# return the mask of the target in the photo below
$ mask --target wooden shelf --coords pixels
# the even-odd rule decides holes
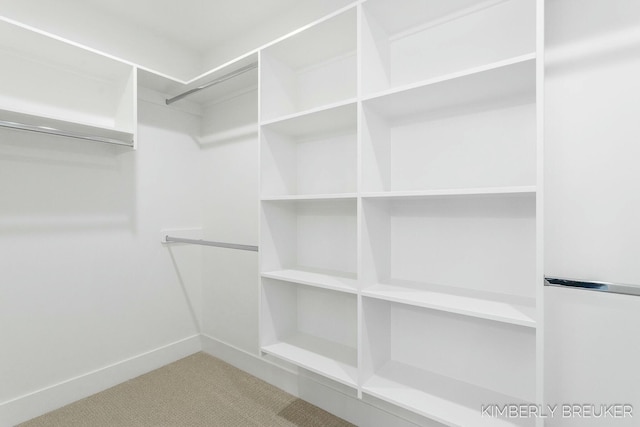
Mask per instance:
[[[262,197],[261,200],[266,202],[275,201],[309,201],[316,200],[320,201],[325,200],[327,201],[332,200],[357,199],[357,193],[337,193],[335,194],[325,194],[293,195]]]
[[[362,38],[362,87],[365,95],[402,86],[426,79],[447,75],[458,71],[482,66],[535,51],[535,2],[460,0],[440,3],[420,0],[404,0],[401,8],[387,0],[369,0],[363,4]]]
[[[6,124],[0,124],[0,129],[10,129],[48,134],[77,139],[120,145],[130,147],[134,146],[134,133],[118,131],[107,127],[89,125],[50,118],[0,109],[0,120]]]
[[[362,198],[371,199],[418,199],[438,197],[457,197],[472,196],[495,195],[519,195],[536,194],[536,186],[518,186],[516,187],[501,187],[479,188],[446,189],[436,190],[406,191],[373,192],[360,194]]]
[[[391,361],[382,366],[375,375],[365,381],[362,388],[363,392],[434,420],[448,426],[509,427],[528,424],[515,424],[513,419],[506,419],[482,417],[480,408],[484,404],[532,404],[516,398],[498,393],[460,381],[400,363]]]
[[[527,301],[535,296],[535,193],[482,194],[466,197],[414,197],[362,198],[362,256],[363,274],[360,278],[363,284],[398,284],[405,287],[469,296],[512,295]],[[478,313],[488,317],[489,308],[485,307]],[[436,284],[443,287],[438,289],[427,284]],[[467,290],[467,294],[459,294],[460,289]],[[502,313],[496,317],[506,317]]]
[[[281,129],[282,132],[287,133],[305,135],[313,132],[307,132],[303,126],[312,125],[316,132],[324,132],[327,130],[321,125],[327,125],[329,129],[336,129],[336,122],[339,128],[353,127],[352,121],[355,117],[355,107],[357,102],[357,98],[354,97],[326,104],[294,113],[262,121],[261,126],[271,128],[277,131]]]
[[[357,105],[353,99],[346,101],[323,106],[321,107],[265,122],[261,125],[268,129],[288,136],[302,139],[328,133],[334,133],[345,130],[355,132],[357,128]]]
[[[3,78],[0,82],[0,107],[6,114],[15,113],[36,126],[62,127],[66,131],[85,134],[96,137],[124,139],[124,145],[130,145],[137,128],[136,105],[136,71],[133,66],[42,32],[0,19],[0,53],[3,58]]]
[[[299,333],[288,338],[284,341],[262,347],[261,351],[277,357],[313,372],[323,375],[333,380],[352,387],[357,387],[356,349],[341,345],[306,334]]]
[[[356,167],[357,163],[357,105],[353,103],[340,103],[328,108],[321,108],[303,114],[299,114],[262,126],[261,147],[261,190],[264,200],[280,199],[285,200],[324,199],[354,197],[357,185]]]
[[[536,163],[535,58],[529,55],[394,90],[363,100],[361,147],[362,190],[366,193],[401,192],[440,195],[470,193],[492,193],[527,192],[536,181]]]
[[[535,300],[531,298],[520,298],[455,288],[422,284],[418,287],[405,282],[404,286],[399,284],[377,284],[363,290],[361,295],[369,297],[442,311],[534,328],[536,327],[536,317]]]
[[[351,293],[357,293],[357,280],[355,275],[343,276],[306,270],[296,269],[286,269],[282,270],[272,271],[260,273],[262,277],[311,286]]]
[[[404,117],[421,114],[426,114],[470,105],[497,102],[501,102],[505,100],[522,98],[530,100],[535,100],[535,54],[528,54],[522,56],[424,81],[378,93],[367,97],[363,101],[365,105],[387,119],[393,121]]]
[[[535,400],[536,329],[475,318],[363,296],[362,301],[362,314],[363,318],[361,371],[362,377],[362,391],[448,425],[459,426],[495,425],[482,423],[505,421],[482,417],[480,407],[484,404],[526,403]]]
[[[264,322],[261,327],[261,339],[262,351],[347,385],[356,387],[357,383],[357,298],[354,293],[348,293],[281,280],[280,274],[285,276],[285,280],[295,277],[300,279],[301,273],[284,272],[273,274],[278,278],[263,277],[261,311]]]

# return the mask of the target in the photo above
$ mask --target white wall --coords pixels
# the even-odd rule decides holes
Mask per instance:
[[[138,150],[10,131],[0,132],[0,383],[0,426],[9,425],[149,370],[197,350],[199,345],[170,345],[193,336],[199,332],[186,297],[199,311],[201,282],[201,248],[190,246],[163,247],[159,242],[160,228],[200,226],[202,219],[200,149],[191,137],[199,122],[196,118],[141,101]],[[159,357],[147,355],[144,364],[129,363],[100,377],[102,369],[165,347]],[[56,395],[35,403],[53,385]]]
[[[204,190],[201,196],[204,202],[203,228],[205,237],[210,240],[258,246],[259,160],[257,125],[257,90],[253,89],[248,92],[205,108],[203,120],[201,155],[203,163]],[[209,336],[252,354],[258,355],[258,253],[254,252],[205,247],[203,254],[203,304],[204,308],[203,333]]]

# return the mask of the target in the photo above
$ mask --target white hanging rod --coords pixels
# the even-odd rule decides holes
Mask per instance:
[[[618,284],[606,282],[600,282],[584,281],[569,279],[549,277],[545,277],[545,286],[562,287],[594,291],[627,295],[640,296],[640,287],[635,285]]]
[[[126,138],[120,139],[105,137],[56,128],[48,126],[42,126],[16,122],[10,121],[0,120],[0,127],[17,130],[47,134],[72,138],[97,142],[119,145],[133,147],[133,138],[129,134],[121,133],[128,136]]]
[[[199,239],[191,239],[174,237],[167,235],[165,237],[165,242],[170,243],[183,243],[200,245],[218,247],[224,248],[258,252],[258,246],[248,245],[229,243],[210,241]]]
[[[192,89],[168,99],[165,101],[167,105],[169,105],[181,99],[194,93],[218,84],[240,75],[258,67],[258,63],[254,62],[238,69],[234,71],[222,76],[219,78],[207,83]]]

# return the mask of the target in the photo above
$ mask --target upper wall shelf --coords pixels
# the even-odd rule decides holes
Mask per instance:
[[[56,128],[64,133],[80,132],[97,138],[117,138],[127,146],[133,141],[136,127],[136,71],[132,66],[41,33],[0,19],[0,54],[3,59],[3,77],[0,81],[0,108],[6,112],[4,120],[10,121],[20,117],[27,120],[27,125],[51,126],[54,119]],[[39,124],[38,117],[45,119]]]
[[[362,69],[368,71],[363,75],[362,88],[365,95],[382,91],[461,70],[478,67],[535,51],[535,20],[530,19],[535,13],[535,1],[499,0],[452,0],[444,2],[437,0],[404,0],[400,8],[396,3],[385,0],[369,0],[363,4]]]
[[[89,126],[67,121],[56,120],[44,117],[4,110],[0,110],[0,128],[31,132],[64,137],[83,140],[132,147],[134,146],[134,136],[132,133],[116,131],[112,129],[94,126]]]

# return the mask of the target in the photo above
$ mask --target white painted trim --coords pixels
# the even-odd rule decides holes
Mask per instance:
[[[536,194],[536,303],[537,314],[536,347],[536,403],[542,407],[546,404],[545,391],[545,311],[544,268],[544,231],[545,227],[544,220],[545,202],[544,191],[545,185],[544,181],[545,119],[545,69],[548,65],[545,56],[545,0],[537,0],[536,5],[536,128],[537,177],[536,185],[539,190]],[[546,421],[541,418],[536,418],[536,427],[544,427]]]
[[[293,395],[309,402],[357,425],[365,425],[369,427],[414,427],[423,423],[409,422],[408,418],[420,418],[408,412],[404,418],[401,408],[387,408],[358,399],[355,395],[348,395],[342,392],[338,388],[322,382],[323,378],[316,379],[313,375],[306,375],[295,368],[289,369],[266,359],[204,334],[191,336],[167,345],[41,389],[25,395],[0,403],[0,427],[11,427],[107,389],[198,352],[203,351]],[[426,425],[432,425],[425,419]]]
[[[298,373],[294,370],[290,370],[275,364],[266,359],[259,357],[258,354],[253,354],[232,345],[216,339],[206,334],[202,334],[202,351],[220,359],[246,372],[295,396],[298,396]]]
[[[26,421],[134,378],[200,351],[202,347],[200,335],[194,335],[189,337],[95,370],[10,400],[0,403],[0,427],[9,427]]]

